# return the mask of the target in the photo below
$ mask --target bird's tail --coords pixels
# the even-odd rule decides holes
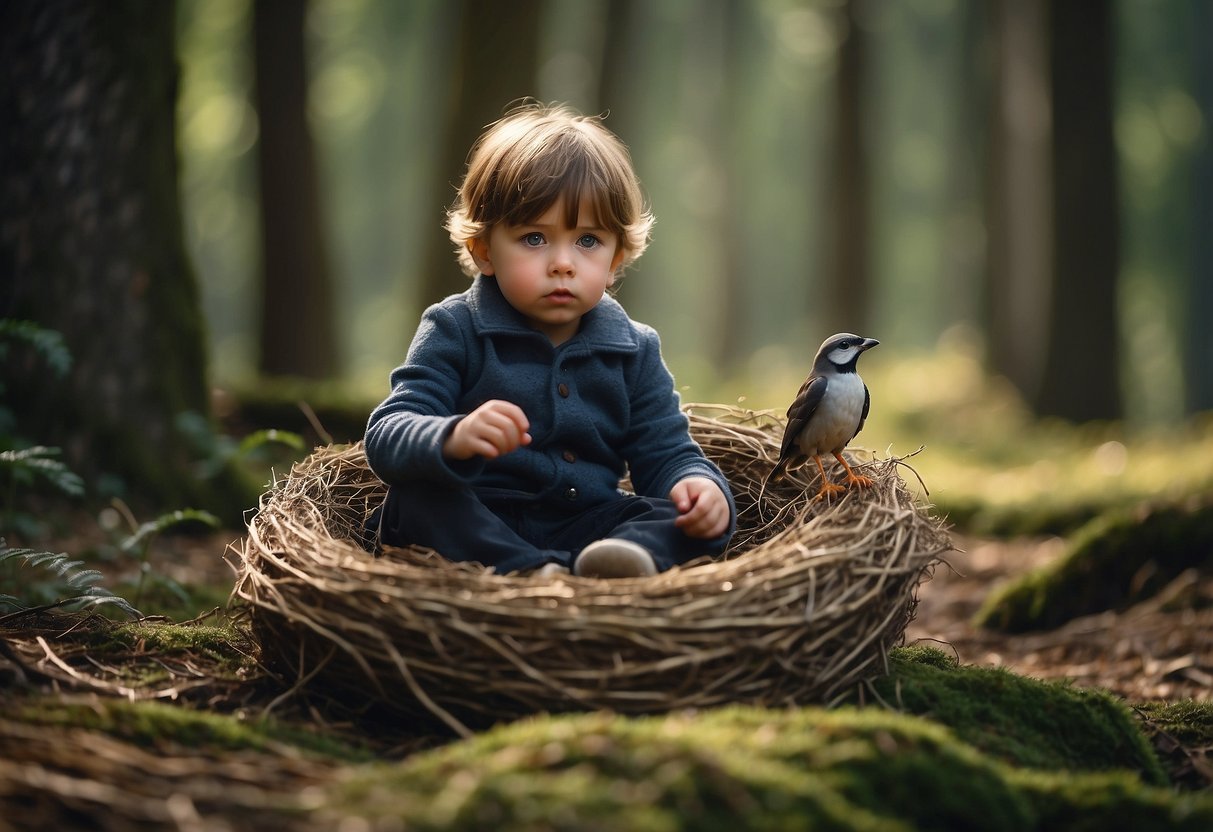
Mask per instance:
[[[783,479],[789,461],[785,458],[778,461],[767,476],[765,484],[776,483]]]
[[[757,500],[757,507],[760,520],[767,522],[764,510],[765,494],[766,488],[770,485],[778,482],[783,479],[788,463],[786,459],[780,459],[772,469],[762,483]]]

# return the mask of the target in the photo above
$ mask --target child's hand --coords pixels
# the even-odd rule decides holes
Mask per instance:
[[[727,499],[716,483],[707,477],[693,476],[679,481],[671,490],[669,498],[681,512],[675,523],[688,536],[700,539],[712,539],[720,536],[728,529],[730,512]]]
[[[465,460],[477,455],[493,459],[530,443],[532,438],[528,432],[529,423],[523,411],[515,404],[501,400],[491,400],[481,405],[458,422],[443,446],[443,455],[450,459]]]

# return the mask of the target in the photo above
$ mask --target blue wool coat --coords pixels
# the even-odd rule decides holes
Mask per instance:
[[[619,497],[618,480],[629,471],[637,494],[665,499],[676,482],[694,474],[717,481],[731,505],[730,534],[735,527],[736,512],[726,479],[690,437],[670,372],[662,360],[658,335],[651,327],[632,321],[616,301],[608,296],[583,317],[578,333],[556,348],[505,300],[493,278],[480,275],[467,290],[425,310],[405,360],[391,375],[392,394],[371,413],[364,442],[370,467],[386,484],[424,479],[453,485],[469,484],[484,501],[534,503],[571,515]],[[441,447],[460,418],[491,398],[515,402],[528,417],[533,442],[497,459],[445,460]]]

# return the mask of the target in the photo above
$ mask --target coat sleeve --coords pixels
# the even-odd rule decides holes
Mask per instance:
[[[462,415],[456,411],[468,360],[463,327],[455,314],[440,306],[433,306],[424,313],[404,362],[391,373],[391,393],[370,415],[365,437],[367,460],[372,470],[387,484],[420,479],[456,482],[476,472],[484,463],[478,458],[461,462],[450,462],[442,455],[442,446]]]
[[[661,357],[659,335],[649,327],[640,326],[641,345],[638,359],[628,380],[631,397],[630,429],[624,452],[633,484],[638,494],[665,498],[677,482],[691,476],[705,476],[716,482],[727,498],[730,510],[730,535],[736,528],[736,510],[729,484],[718,467],[705,457],[700,447],[690,436],[687,416],[682,412],[672,375]]]

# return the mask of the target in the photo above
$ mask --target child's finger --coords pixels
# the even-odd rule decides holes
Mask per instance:
[[[688,512],[676,519],[675,524],[690,536],[703,539],[711,539],[723,534],[727,527],[729,518],[727,504],[723,502],[708,498],[697,500],[695,506]]]
[[[484,416],[487,424],[491,424],[499,433],[505,444],[498,444],[499,450],[504,454],[522,445],[528,444],[531,440],[529,433],[529,421],[521,408],[510,402],[496,400],[486,404]]]

